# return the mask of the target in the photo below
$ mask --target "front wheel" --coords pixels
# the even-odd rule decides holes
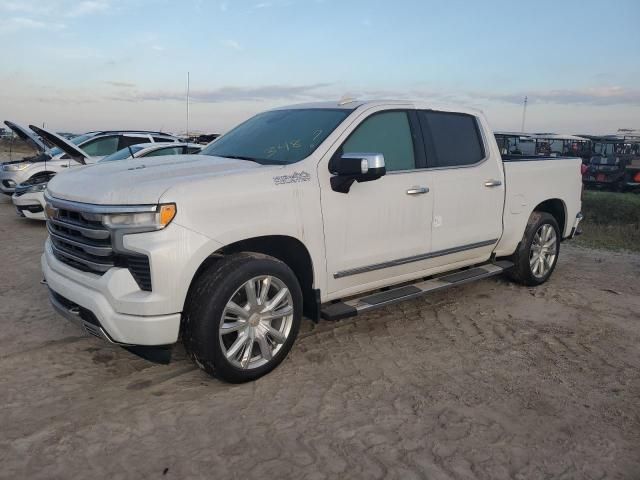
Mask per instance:
[[[225,257],[214,264],[197,279],[185,310],[183,338],[186,350],[195,362],[207,372],[229,382],[238,383],[256,379],[269,372],[282,362],[291,348],[297,336],[302,316],[302,294],[296,276],[286,264],[272,257],[251,253],[239,253]]]
[[[534,286],[546,282],[553,272],[555,268],[559,254],[560,242],[560,231],[557,221],[550,213],[536,211],[532,213],[528,221],[523,238],[511,259],[515,265],[509,273],[514,280],[525,285]]]

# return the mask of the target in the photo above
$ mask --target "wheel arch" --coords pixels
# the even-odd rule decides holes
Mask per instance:
[[[319,320],[319,313],[320,301],[319,290],[314,289],[314,272],[312,258],[307,248],[299,239],[284,235],[265,235],[237,241],[221,247],[206,258],[197,269],[191,281],[185,302],[188,302],[190,291],[201,274],[218,260],[227,255],[242,252],[253,252],[271,256],[280,260],[291,268],[299,282],[303,295],[303,310],[305,315],[315,321]]]
[[[552,198],[544,201],[538,204],[533,210],[533,212],[544,212],[548,213],[554,217],[559,226],[562,238],[564,238],[567,224],[567,210],[565,202],[558,198]]]

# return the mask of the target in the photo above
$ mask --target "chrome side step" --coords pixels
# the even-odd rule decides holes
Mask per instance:
[[[478,280],[501,274],[513,266],[511,261],[501,260],[471,268],[460,270],[414,283],[385,290],[363,296],[321,306],[321,315],[323,319],[333,321],[351,317],[378,308],[414,298],[433,292]]]

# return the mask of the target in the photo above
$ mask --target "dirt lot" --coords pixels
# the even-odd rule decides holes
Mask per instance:
[[[557,271],[549,283],[535,290],[516,286],[501,278],[461,287],[346,322],[313,327],[309,321],[290,356],[276,371],[255,383],[233,386],[210,379],[188,362],[179,347],[170,366],[153,365],[126,352],[86,336],[50,310],[40,278],[39,256],[46,233],[43,225],[17,219],[7,198],[0,199],[0,433],[0,477],[5,478],[333,478],[526,479],[549,478],[640,478],[640,255],[616,254],[564,245]]]

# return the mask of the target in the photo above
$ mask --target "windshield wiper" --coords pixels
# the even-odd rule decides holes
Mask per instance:
[[[222,157],[227,158],[243,160],[255,162],[257,163],[261,163],[261,160],[255,158],[243,156],[235,155],[221,155]]]

